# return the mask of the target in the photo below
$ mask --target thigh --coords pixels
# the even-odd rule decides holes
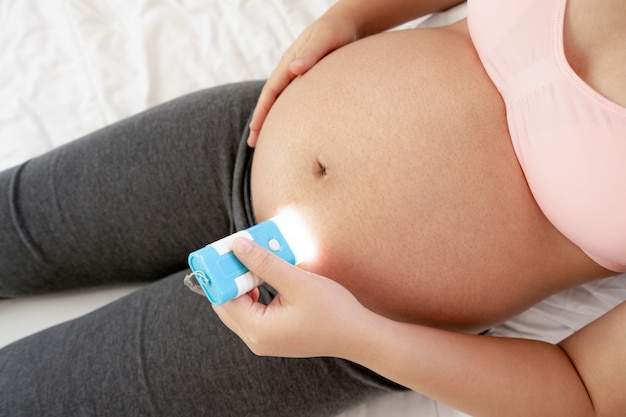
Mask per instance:
[[[12,344],[0,351],[0,415],[92,416],[221,416],[324,416],[333,415],[368,398],[400,388],[363,368],[341,360],[326,358],[302,359],[264,358],[253,355],[243,343],[219,321],[206,299],[190,292],[182,284],[184,272],[180,272],[84,317],[61,325]]]
[[[13,169],[0,174],[1,209],[0,230],[4,232],[0,248],[1,265],[0,297],[110,282],[112,278],[125,281],[155,279],[184,268],[188,252],[232,232],[235,227],[245,227],[252,219],[246,192],[247,171],[251,152],[245,145],[247,123],[256,102],[262,82],[249,82],[218,87],[187,95],[102,129]]]

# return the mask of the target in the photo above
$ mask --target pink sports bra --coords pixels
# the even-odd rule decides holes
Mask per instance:
[[[626,271],[626,109],[609,100],[594,90],[579,77],[568,64],[563,48],[563,35],[566,0],[468,0],[468,21],[470,33],[483,65],[505,101],[509,129],[514,147],[532,193],[540,208],[557,229],[603,267],[618,272]]]

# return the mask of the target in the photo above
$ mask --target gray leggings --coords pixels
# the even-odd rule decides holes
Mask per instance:
[[[248,182],[252,152],[245,144],[247,123],[262,84],[250,82],[209,89],[177,99],[110,126],[0,174],[0,298],[117,282],[156,281],[151,285],[90,314],[28,337],[0,350],[0,416],[218,416],[330,416],[376,395],[402,388],[353,363],[331,358],[293,359],[256,357],[220,322],[205,299],[187,290],[182,283],[186,270],[187,253],[254,222]],[[264,300],[272,299],[271,290],[262,288]]]

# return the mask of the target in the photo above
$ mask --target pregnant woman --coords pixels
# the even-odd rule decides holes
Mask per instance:
[[[601,387],[624,387],[624,310],[622,306],[558,346],[469,335],[449,331],[479,332],[557,291],[626,269],[623,186],[596,207],[598,185],[606,181],[594,164],[581,183],[576,165],[588,152],[578,144],[572,152],[556,152],[565,136],[580,142],[593,134],[601,138],[599,167],[609,166],[614,178],[625,178],[626,87],[608,64],[624,63],[624,28],[608,42],[592,23],[579,23],[592,10],[598,20],[607,19],[625,7],[617,1],[527,0],[513,3],[487,0],[469,3],[469,19],[447,27],[380,34],[340,47],[306,71],[307,56],[295,60],[291,68],[305,74],[296,79],[279,68],[261,95],[248,148],[246,126],[261,91],[260,83],[237,84],[196,93],[147,111],[0,174],[1,295],[10,296],[108,282],[151,279],[159,282],[88,315],[20,341],[0,351],[0,413],[10,415],[112,415],[329,416],[372,396],[407,386],[479,415],[595,415],[614,415],[625,407],[621,396]],[[240,239],[235,246],[242,261],[271,285],[217,308],[218,316],[263,358],[256,356],[220,322],[204,298],[192,296],[182,286],[187,252],[271,216],[287,205],[301,212],[319,245],[316,259],[294,268]],[[314,42],[320,28],[339,16],[387,15],[387,23],[367,28],[359,23],[359,37],[456,2],[397,2],[371,2],[351,14],[347,13],[360,2],[340,1],[304,36]],[[602,119],[584,131],[570,126],[580,108]],[[573,110],[545,104],[546,90],[557,95],[557,102],[574,103]],[[551,134],[550,146],[530,141]]]

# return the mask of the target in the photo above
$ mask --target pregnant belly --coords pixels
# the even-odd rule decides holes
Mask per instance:
[[[292,206],[301,212],[317,240],[318,256],[301,267],[332,278],[346,286],[369,308],[393,318],[453,328],[479,328],[505,318],[568,284],[553,277],[577,253],[551,226],[537,208],[529,192],[510,143],[501,99],[482,69],[464,29],[432,29],[387,33],[367,38],[330,54],[308,73],[292,82],[275,103],[260,133],[252,168],[252,198],[257,220],[269,219],[282,207]],[[554,258],[555,249],[568,255]]]

